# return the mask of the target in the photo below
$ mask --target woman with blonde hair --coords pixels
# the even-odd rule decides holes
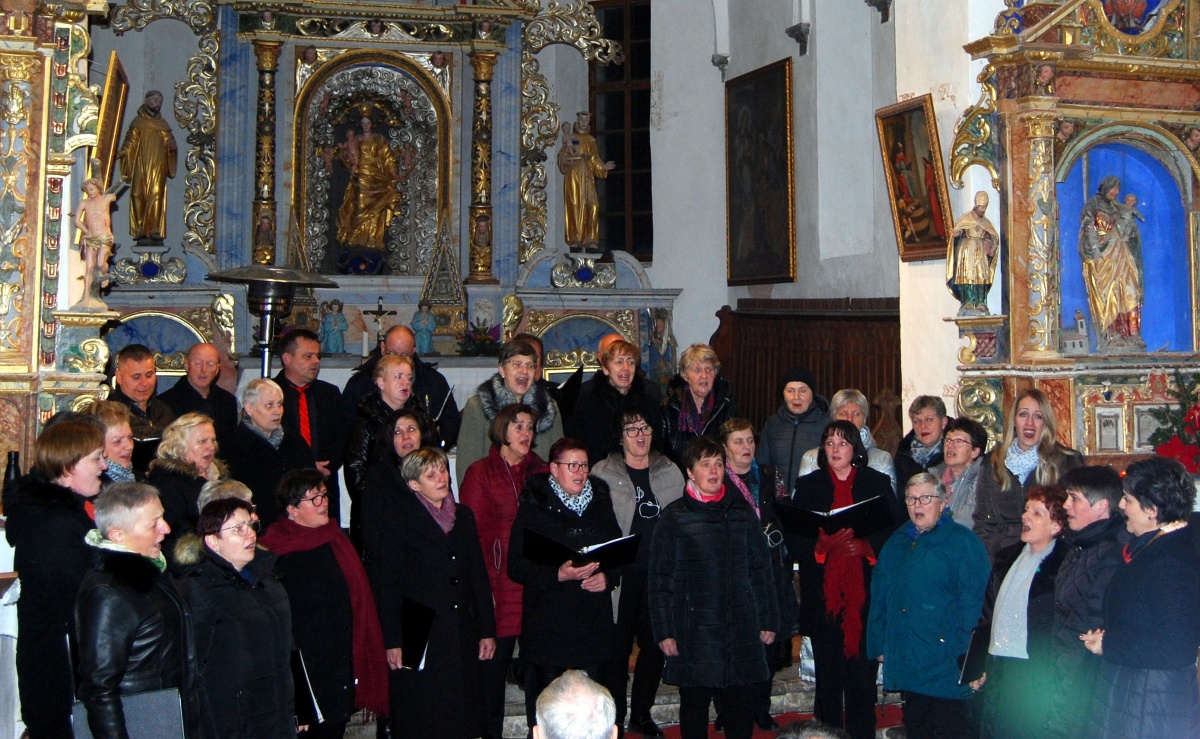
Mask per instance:
[[[1000,549],[1020,541],[1025,496],[1032,485],[1055,485],[1062,474],[1083,464],[1083,458],[1078,452],[1058,442],[1055,416],[1047,396],[1041,390],[1029,388],[1017,395],[1008,414],[1003,441],[990,453],[988,462],[982,465],[977,488],[973,530],[985,544],[990,558],[993,562]]]
[[[208,416],[197,413],[188,413],[175,420],[165,428],[154,460],[150,463],[146,481],[158,489],[164,510],[164,519],[171,530],[163,544],[163,550],[173,561],[175,544],[183,534],[194,531],[200,514],[198,500],[201,489],[206,482],[222,478],[226,474],[225,465],[216,459],[217,445],[214,424]]]

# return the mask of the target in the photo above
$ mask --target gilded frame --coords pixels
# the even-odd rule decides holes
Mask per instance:
[[[789,57],[731,79],[725,85],[727,230],[727,285],[735,285],[792,282],[796,279],[796,253],[791,61]]]
[[[88,166],[89,176],[100,178],[103,190],[111,186],[119,140],[121,123],[125,112],[130,85],[128,77],[114,49],[110,52],[108,69],[101,99],[96,134],[96,142],[93,157],[99,163],[100,171],[94,171],[92,161]]]
[[[948,187],[931,94],[927,94],[879,109],[875,114],[880,150],[900,259],[904,262],[931,260],[945,260],[952,226]]]

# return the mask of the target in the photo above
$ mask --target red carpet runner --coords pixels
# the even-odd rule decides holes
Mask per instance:
[[[902,721],[902,710],[898,704],[890,704],[877,707],[877,728],[882,729],[900,725]],[[811,719],[811,714],[787,713],[774,717],[781,727],[785,726],[793,721]],[[680,730],[677,725],[663,727],[667,739],[680,739]],[[769,739],[775,736],[775,732],[765,731],[755,728],[754,739]],[[722,739],[725,735],[712,729],[710,724],[709,739]],[[627,732],[626,737],[641,737],[635,732]]]

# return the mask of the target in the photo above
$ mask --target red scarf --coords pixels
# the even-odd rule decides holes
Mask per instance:
[[[384,642],[373,595],[363,566],[349,539],[343,534],[337,522],[331,519],[326,525],[314,528],[303,526],[287,518],[281,518],[271,525],[259,540],[262,545],[279,556],[301,551],[309,551],[325,544],[330,544],[337,563],[347,583],[351,601],[353,625],[352,634],[354,675],[356,682],[355,706],[386,716],[389,712],[388,678]]]
[[[832,621],[841,618],[844,643],[844,653],[847,658],[859,657],[863,630],[862,611],[866,598],[862,558],[846,556],[835,549],[828,553],[825,564],[823,593],[826,607],[826,614]],[[829,471],[834,490],[832,509],[853,505],[853,486],[857,468],[852,468],[846,480],[839,480],[833,472]]]

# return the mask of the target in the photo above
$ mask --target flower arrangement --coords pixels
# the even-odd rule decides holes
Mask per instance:
[[[1177,405],[1169,405],[1149,411],[1160,426],[1150,435],[1150,440],[1155,446],[1155,454],[1181,462],[1192,475],[1200,474],[1200,375],[1185,376],[1177,370],[1175,376],[1175,388],[1167,391],[1168,395],[1177,401]]]
[[[501,328],[499,324],[489,328],[482,319],[477,319],[462,333],[457,335],[458,345],[458,352],[460,356],[498,356],[501,346],[500,340]]]

